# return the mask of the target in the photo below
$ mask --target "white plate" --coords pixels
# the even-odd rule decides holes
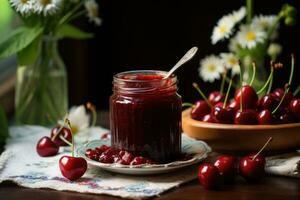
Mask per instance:
[[[170,163],[164,164],[156,164],[148,165],[150,164],[134,165],[124,165],[116,163],[111,164],[103,163],[98,162],[90,159],[84,154],[87,149],[93,149],[102,145],[110,146],[110,140],[95,140],[91,141],[84,145],[80,147],[76,150],[77,155],[86,159],[89,165],[94,167],[98,167],[105,170],[117,173],[133,175],[145,175],[166,173],[171,172],[176,170],[187,166],[192,165],[206,158],[211,149],[205,142],[193,139],[183,134],[182,137],[182,153],[194,154],[192,158],[188,160],[182,161],[175,161]]]

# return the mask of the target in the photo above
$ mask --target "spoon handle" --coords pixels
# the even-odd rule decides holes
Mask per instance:
[[[176,70],[182,65],[191,59],[196,53],[198,49],[197,47],[194,47],[190,49],[176,64],[168,73],[164,78],[166,79],[167,78]]]

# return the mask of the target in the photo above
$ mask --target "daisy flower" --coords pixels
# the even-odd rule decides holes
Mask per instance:
[[[236,38],[236,39],[238,43],[242,48],[246,48],[250,49],[255,47],[258,43],[263,43],[266,38],[266,32],[256,27],[249,25],[243,25],[242,27],[241,25],[240,31],[237,33]]]
[[[43,13],[44,16],[51,15],[57,12],[62,1],[63,0],[34,0],[34,3],[33,8],[36,13]]]
[[[29,14],[31,13],[33,8],[32,3],[33,3],[32,0],[10,0],[11,5],[16,9],[16,11],[23,15]]]
[[[98,13],[99,9],[98,8],[98,4],[94,1],[96,0],[89,0],[85,1],[85,7],[88,12],[87,15],[90,21],[94,22],[95,24],[99,26],[102,22],[101,18],[99,18]]]
[[[217,23],[217,26],[214,27],[213,32],[211,38],[212,44],[216,44],[219,41],[229,37],[232,33],[233,32],[233,28],[235,24],[233,20],[234,19],[229,16],[224,16],[224,17],[220,19]]]
[[[268,48],[267,51],[268,55],[272,57],[275,57],[279,55],[282,51],[282,46],[280,44],[276,43],[271,43]]]
[[[231,70],[231,74],[234,75],[236,75],[240,73],[239,61],[237,57],[232,53],[221,53],[220,56],[223,64],[226,68]]]
[[[84,105],[79,105],[81,106],[73,107],[70,109],[68,117],[71,123],[72,132],[75,134],[79,134],[78,135],[86,133],[90,125],[89,126],[90,120],[90,118],[88,114]]]
[[[275,15],[270,15],[266,16],[262,15],[258,15],[260,16],[255,16],[253,19],[252,24],[254,27],[258,27],[258,28],[263,30],[267,30],[273,26],[276,20],[277,16]]]
[[[224,71],[224,66],[223,68],[222,62],[220,58],[214,55],[211,55],[204,58],[200,61],[200,66],[198,70],[200,75],[204,81],[207,81],[212,82],[215,80],[220,78],[220,74]]]
[[[233,19],[235,24],[241,21],[246,15],[246,9],[244,6],[242,7],[238,10],[237,11],[233,11],[233,14],[232,12],[231,16]]]

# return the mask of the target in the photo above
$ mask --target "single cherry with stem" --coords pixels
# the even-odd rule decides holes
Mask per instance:
[[[228,155],[225,155],[218,157],[214,164],[214,166],[216,166],[217,167],[222,178],[224,183],[231,183],[234,181],[237,171],[237,159],[233,156]]]
[[[74,142],[74,136],[71,129],[71,124],[68,118],[66,118],[65,121],[71,131],[72,137],[72,155],[70,156],[62,156],[59,161],[59,167],[61,172],[64,177],[72,181],[76,180],[83,176],[87,169],[87,163],[85,159],[81,157],[74,157],[74,151],[75,147]]]
[[[268,140],[260,150],[254,155],[252,154],[244,157],[240,160],[239,165],[239,171],[243,178],[244,177],[247,181],[251,182],[253,182],[257,181],[264,176],[265,172],[265,157],[260,154],[271,141],[272,139],[272,137],[271,136]]]
[[[259,111],[257,118],[258,122],[258,124],[263,125],[267,125],[276,123],[275,122],[275,120],[270,110],[266,109],[262,109],[264,110]]]
[[[221,177],[217,167],[210,163],[204,163],[199,167],[198,172],[198,179],[201,185],[206,189],[217,189],[221,184]]]
[[[246,86],[242,86],[241,90],[242,89],[238,96],[238,101],[236,98],[235,100],[240,103],[240,110],[238,110],[235,114],[234,119],[234,123],[237,124],[257,124],[257,115],[255,110],[251,109],[243,109],[245,104],[244,105],[244,101],[247,101],[251,96],[253,97],[253,90],[255,94],[257,96],[254,90],[251,86],[245,87]],[[242,77],[243,75],[241,65],[240,67],[240,73],[241,71],[240,78],[240,84],[242,85],[243,81]],[[249,101],[253,101],[251,104],[254,103],[253,99],[253,98]],[[247,98],[244,100],[244,96],[245,94]],[[243,88],[245,89],[244,91],[246,91],[244,94],[243,90]],[[255,103],[256,105],[257,98],[256,99]],[[247,104],[248,107],[250,104]],[[247,87],[249,89],[246,89]],[[255,74],[254,72],[253,74]],[[249,95],[250,94],[252,95]]]
[[[69,142],[71,142],[72,138],[72,133],[71,135],[70,129],[67,128],[63,126],[58,126],[54,127],[51,131],[51,137],[54,143],[56,143],[57,146],[66,146],[69,144],[65,142],[65,141],[61,139],[62,137]]]
[[[211,111],[212,106],[211,104],[206,97],[199,87],[197,83],[193,83],[193,86],[198,92],[202,97],[205,100],[201,100],[197,101],[192,109],[191,114],[191,116],[193,119],[201,121],[205,115],[210,113]]]

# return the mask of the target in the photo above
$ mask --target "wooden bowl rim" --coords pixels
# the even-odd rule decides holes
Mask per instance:
[[[226,130],[261,130],[280,129],[284,129],[295,128],[299,127],[300,129],[300,123],[279,124],[273,125],[243,125],[229,124],[213,123],[198,121],[191,118],[190,114],[191,108],[187,108],[189,109],[185,109],[182,113],[182,120],[188,120],[190,125],[201,128],[219,129]]]

